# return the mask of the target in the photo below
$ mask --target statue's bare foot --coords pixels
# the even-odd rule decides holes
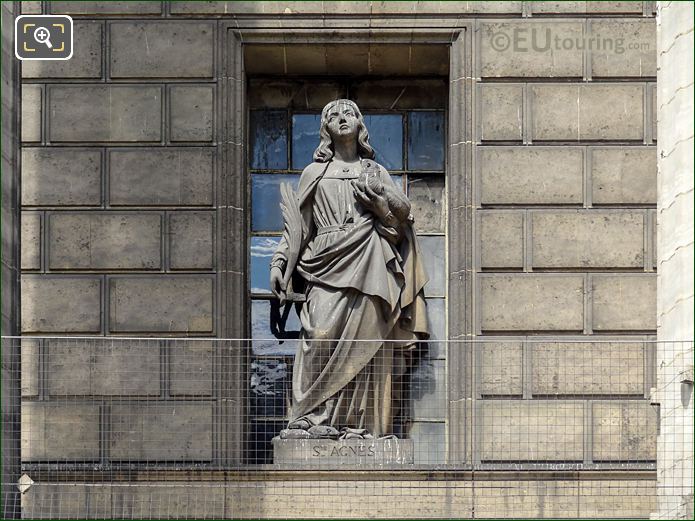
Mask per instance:
[[[299,429],[303,430],[308,431],[312,425],[307,419],[303,418],[299,418],[289,423],[287,429]]]
[[[338,430],[331,426],[323,425],[319,425],[311,427],[307,430],[311,438],[328,439],[337,439],[340,434]]]
[[[308,431],[303,429],[296,429],[293,428],[289,429],[284,429],[280,431],[280,439],[307,439],[311,437]]]

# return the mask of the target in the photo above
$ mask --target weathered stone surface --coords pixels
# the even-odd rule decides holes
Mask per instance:
[[[520,275],[501,275],[479,276],[481,292],[481,330],[486,331],[551,331],[578,331],[583,329],[583,295],[584,287],[582,275]]]
[[[112,507],[111,500],[112,488],[107,486],[93,486],[93,483],[76,485],[52,484],[38,481],[34,483],[22,496],[22,513],[26,518],[35,519],[104,519],[112,517]]]
[[[65,460],[94,461],[99,459],[99,405],[58,402],[37,402],[23,401],[21,419],[21,451],[23,461],[52,460]]]
[[[432,465],[445,464],[447,451],[446,436],[446,424],[443,422],[436,422],[414,421],[408,432],[408,439],[413,442],[414,462],[417,465]]]
[[[539,140],[642,140],[644,132],[643,86],[639,84],[592,84],[590,85],[535,85],[531,88],[532,94],[532,139]]]
[[[415,226],[416,232],[426,232],[443,233],[446,228],[446,213],[444,209],[446,205],[445,192],[445,181],[444,176],[438,175],[432,175],[420,176],[410,175],[408,178],[408,197],[411,202],[411,212],[415,220]]]
[[[617,395],[621,394],[638,395],[643,393],[645,380],[644,354],[645,344],[641,343],[610,342],[581,342],[577,343],[565,342],[555,342],[541,343],[533,342],[531,346],[533,371],[532,392],[534,396],[559,395]]]
[[[521,479],[495,480],[483,480],[475,479],[474,494],[475,515],[470,517],[493,518],[534,518],[538,519],[549,518],[555,519],[577,517],[578,486],[576,481],[562,480],[534,480]]]
[[[644,212],[632,211],[595,211],[570,210],[572,211],[555,211],[532,212],[532,246],[533,266],[545,268],[596,268],[600,267],[633,268],[641,268],[644,264],[644,231],[645,217]]]
[[[213,332],[213,301],[214,295],[213,280],[208,277],[116,277],[111,279],[109,290],[110,305],[109,332],[118,332],[209,333]]]
[[[583,153],[580,148],[561,147],[480,147],[479,154],[481,189],[481,204],[580,204],[582,200]]]
[[[655,147],[608,147],[606,148],[592,148],[591,153],[592,199],[594,204],[656,204],[657,188],[657,152]]]
[[[49,395],[87,396],[92,395],[112,396],[116,395],[127,396],[137,395],[156,396],[160,395],[160,365],[159,346],[157,342],[138,341],[109,343],[105,342],[82,341],[78,339],[66,340],[51,339],[48,343],[47,353],[46,386]]]
[[[42,113],[42,90],[40,86],[36,85],[23,85],[21,91],[21,138],[22,142],[40,142],[42,137],[41,127]]]
[[[480,104],[480,137],[481,141],[498,140],[520,141],[522,137],[523,119],[523,85],[511,84],[498,85],[492,84],[481,84],[479,88]]]
[[[523,255],[524,251],[523,238],[524,217],[522,212],[483,211],[477,213],[479,219],[480,233],[481,267],[486,268],[521,268],[524,263]]]
[[[420,420],[444,420],[446,416],[446,369],[444,360],[421,360],[414,369],[410,377],[409,386],[410,409],[413,419]]]
[[[212,394],[213,371],[213,359],[216,347],[215,343],[204,341],[182,341],[174,341],[169,348],[170,393],[174,396],[181,395],[201,395],[208,396]]]
[[[50,12],[57,14],[94,14],[98,15],[109,14],[160,14],[162,1],[131,1],[126,1],[50,1]]]
[[[608,77],[612,76],[621,77],[656,77],[656,24],[654,19],[631,20],[591,20],[591,37],[596,40],[597,44],[591,52],[591,68],[593,77]]]
[[[125,214],[107,213],[61,213],[52,213],[49,218],[48,230],[49,268],[54,269],[127,269],[148,270],[161,269],[161,236],[162,216],[158,213]]]
[[[656,459],[656,436],[657,432],[656,423],[657,419],[656,408],[643,399],[639,401],[605,402],[593,402],[593,461],[643,461]]]
[[[200,461],[210,460],[212,456],[212,402],[132,402],[111,405],[111,434],[109,442],[110,453],[112,460]]]
[[[480,403],[479,421],[481,422],[480,453],[482,460],[505,461],[581,461],[583,457],[583,406],[582,402],[566,401],[487,400]]]
[[[132,77],[143,77],[190,78],[195,77],[208,78],[213,76],[213,47],[214,35],[213,24],[206,22],[119,22],[110,24],[110,34],[111,42],[110,57],[111,77],[117,78]]]
[[[101,329],[101,288],[100,279],[84,277],[62,277],[30,276],[22,276],[21,287],[21,316],[23,333],[99,333]]]
[[[656,510],[657,496],[657,481],[653,479],[634,480],[622,479],[618,481],[580,480],[578,484],[578,512],[587,517],[598,518],[622,518],[627,519],[646,518]]]
[[[528,6],[532,13],[552,14],[569,13],[642,13],[642,8],[639,2],[629,1],[590,1],[535,1]]]
[[[20,377],[21,393],[21,397],[33,397],[39,395],[39,340],[26,337],[21,340],[21,350],[20,354],[21,362],[21,373]]]
[[[523,362],[522,353],[523,349],[521,341],[485,342],[476,346],[479,351],[480,363],[480,381],[477,389],[482,396],[520,396],[523,391]]]
[[[176,212],[169,215],[170,269],[212,269],[214,261],[213,257],[214,251],[213,247],[214,239],[214,214],[210,212]]]
[[[582,38],[583,31],[581,22],[518,21],[519,22],[481,22],[479,30],[480,60],[480,77],[582,77],[582,60],[583,50],[576,45],[563,46],[562,41],[567,40],[573,43]]]
[[[49,95],[50,111],[49,133],[51,141],[60,142],[102,141],[109,142],[158,142],[161,138],[161,87],[141,85],[113,85],[107,86],[89,85],[51,86]]]
[[[221,519],[226,518],[225,511],[225,495],[227,487],[224,482],[213,483],[200,481],[178,482],[169,481],[156,483],[149,482],[140,486],[121,487],[117,486],[112,488],[112,514],[105,517],[120,517],[134,519],[144,518],[149,519],[186,518],[195,517],[203,519]]]
[[[42,14],[42,1],[22,1],[20,5],[22,14]]]
[[[76,205],[99,205],[101,201],[101,151],[89,149],[60,148],[23,148],[21,169],[22,173],[22,205],[29,206]]]
[[[334,467],[358,467],[368,470],[386,467],[409,465],[414,464],[414,446],[412,440],[404,439],[343,440],[313,439],[281,439],[277,437],[272,439],[273,451],[273,462],[277,465],[299,466],[317,468]]]
[[[175,141],[213,141],[213,109],[214,87],[186,86],[172,86],[170,90],[170,111],[171,117],[170,140]]]
[[[110,167],[110,204],[121,206],[139,205],[196,205],[207,206],[213,204],[213,158],[214,150],[210,148],[170,148],[164,149],[111,150],[108,155]]]
[[[593,305],[592,322],[594,330],[656,330],[656,276],[651,274],[643,275],[593,275],[592,280]]]
[[[41,269],[41,214],[37,212],[22,212],[21,217],[21,266],[22,270],[37,270]]]
[[[101,46],[102,38],[102,24],[97,22],[89,22],[75,21],[73,31],[73,55],[69,60],[43,61],[22,61],[22,78],[100,78],[102,74]]]

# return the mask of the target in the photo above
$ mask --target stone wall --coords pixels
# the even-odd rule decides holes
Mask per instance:
[[[659,190],[657,223],[659,228],[657,320],[659,345],[658,354],[658,372],[655,401],[661,404],[660,429],[657,446],[659,505],[654,517],[660,519],[689,519],[693,517],[693,341],[694,333],[693,302],[694,289],[693,281],[693,68],[689,65],[693,59],[693,5],[659,1],[659,12],[657,17],[659,90],[658,94],[659,162]]]

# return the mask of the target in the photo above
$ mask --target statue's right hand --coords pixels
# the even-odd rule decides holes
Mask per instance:
[[[284,275],[280,267],[272,266],[270,272],[270,286],[271,290],[276,297],[283,300],[285,296],[286,286],[284,279]]]

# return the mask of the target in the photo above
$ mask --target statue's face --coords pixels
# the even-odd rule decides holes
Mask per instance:
[[[347,137],[357,137],[359,127],[359,123],[356,112],[352,105],[344,102],[339,102],[331,106],[327,113],[327,129],[329,134],[333,140],[340,139],[344,139]]]

